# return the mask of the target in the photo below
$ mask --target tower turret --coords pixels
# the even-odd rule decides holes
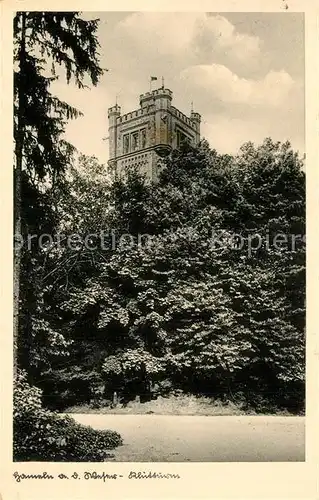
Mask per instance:
[[[108,109],[109,131],[109,160],[113,160],[116,156],[117,142],[117,121],[119,117],[120,119],[121,113],[121,108],[117,103],[115,106],[111,107]]]
[[[156,131],[155,144],[155,150],[159,156],[165,156],[170,153],[172,148],[171,143],[171,139],[172,123],[170,111],[172,98],[172,91],[169,89],[163,87],[157,90],[153,90],[152,94],[154,99],[155,107],[155,127]]]
[[[190,117],[190,118],[196,129],[196,142],[199,143],[200,139],[200,130],[201,116],[199,113],[192,111]]]
[[[164,109],[166,110],[171,106],[172,96],[173,94],[171,90],[169,89],[164,88],[160,88],[152,91],[153,98],[155,102],[156,110],[160,109]]]
[[[140,104],[141,108],[144,108],[154,104],[154,98],[152,92],[146,92],[148,93],[141,94],[140,97]]]

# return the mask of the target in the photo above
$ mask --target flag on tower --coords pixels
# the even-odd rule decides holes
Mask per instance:
[[[158,78],[155,76],[150,76],[150,93],[152,90],[152,83],[153,81],[157,81]]]

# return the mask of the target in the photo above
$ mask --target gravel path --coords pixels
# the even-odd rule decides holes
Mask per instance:
[[[91,426],[97,429],[110,429],[118,431],[123,437],[124,445],[114,450],[113,460],[119,462],[239,462],[280,461],[305,461],[305,419],[300,417],[238,416],[227,417],[152,415],[112,415],[90,414],[71,414],[73,418],[80,423]]]

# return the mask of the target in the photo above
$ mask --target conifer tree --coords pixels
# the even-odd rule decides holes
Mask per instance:
[[[67,83],[73,82],[78,88],[83,88],[87,77],[93,85],[97,84],[103,71],[99,65],[98,43],[97,34],[98,20],[88,21],[81,19],[79,12],[31,12],[23,11],[17,13],[14,19],[14,60],[15,64],[14,75],[14,129],[15,151],[14,178],[15,194],[14,235],[19,239],[27,234],[29,226],[35,223],[35,218],[40,221],[44,210],[46,217],[50,211],[48,204],[48,192],[53,196],[54,192],[63,180],[63,175],[71,161],[74,147],[62,138],[67,120],[76,118],[80,112],[50,93],[50,83],[58,78],[58,68],[63,69]],[[20,330],[18,321],[21,301],[21,272],[22,258],[30,259],[30,255],[21,251],[21,245],[16,243],[14,251],[14,334],[15,348],[23,343],[17,342]],[[33,191],[32,200],[35,206],[25,212],[25,195]]]

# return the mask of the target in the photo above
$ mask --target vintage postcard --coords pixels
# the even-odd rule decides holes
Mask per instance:
[[[317,498],[318,343],[316,321],[318,276],[316,229],[318,186],[318,7],[309,1],[227,2],[68,2],[3,1],[1,5],[2,59],[1,72],[3,233],[2,270],[2,460],[0,493],[2,500],[216,498]]]

